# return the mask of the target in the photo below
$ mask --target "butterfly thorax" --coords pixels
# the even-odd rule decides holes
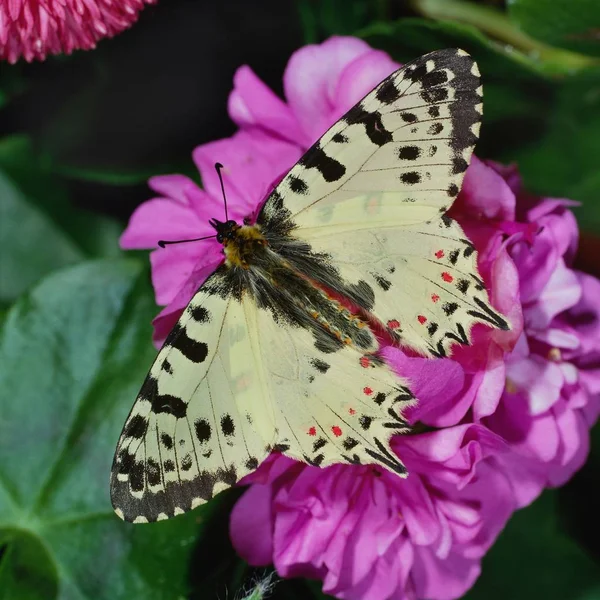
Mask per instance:
[[[229,221],[222,223],[213,219],[210,224],[217,230],[217,240],[224,245],[224,253],[226,257],[226,265],[229,267],[240,267],[247,270],[253,262],[252,258],[256,253],[261,251],[267,244],[265,238],[262,234],[258,225],[239,225],[234,221]]]

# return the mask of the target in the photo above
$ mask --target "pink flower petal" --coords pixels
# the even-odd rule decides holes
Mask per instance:
[[[271,563],[273,554],[273,540],[272,536],[273,520],[271,509],[271,485],[253,485],[248,488],[242,500],[236,503],[230,515],[230,532],[231,540],[236,550],[251,566],[262,566]]]
[[[303,134],[298,125],[293,111],[262,82],[248,66],[241,66],[234,75],[234,89],[229,96],[228,105],[228,111],[231,118],[241,127],[262,127],[268,130],[277,137],[281,136],[291,141],[302,139]]]
[[[125,231],[121,236],[120,244],[123,249],[156,249],[160,239],[188,239],[210,234],[208,224],[198,220],[195,213],[189,208],[175,201],[161,198],[157,198],[141,204],[134,212]]]
[[[307,147],[332,124],[330,117],[335,100],[335,90],[338,76],[348,64],[362,55],[371,52],[371,48],[364,42],[356,38],[334,37],[319,45],[306,46],[297,51],[289,60],[284,76],[285,96],[305,136],[302,142]]]

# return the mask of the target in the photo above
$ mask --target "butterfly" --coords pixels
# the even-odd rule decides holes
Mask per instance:
[[[253,222],[210,221],[223,248],[224,260],[197,291],[163,345],[141,389],[118,442],[110,480],[112,503],[119,517],[135,523],[163,520],[195,508],[253,471],[272,450],[320,468],[334,463],[373,464],[405,477],[406,468],[390,448],[390,437],[410,430],[403,413],[415,401],[409,383],[394,373],[379,355],[381,332],[396,344],[433,358],[449,355],[454,344],[469,344],[471,326],[479,322],[498,329],[510,329],[507,320],[491,307],[483,281],[478,274],[475,249],[457,222],[446,214],[458,194],[476,142],[482,114],[482,90],[476,62],[463,50],[447,49],[424,55],[390,75],[328,130],[297,162],[267,197]]]

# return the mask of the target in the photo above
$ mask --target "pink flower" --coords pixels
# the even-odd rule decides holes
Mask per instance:
[[[274,455],[244,481],[253,484],[235,507],[231,520],[231,537],[240,554],[253,565],[272,563],[283,576],[306,575],[323,579],[325,592],[349,599],[458,598],[473,584],[479,572],[481,559],[515,509],[532,501],[545,486],[561,484],[580,466],[587,452],[589,429],[600,411],[599,281],[570,269],[578,232],[567,201],[535,198],[523,192],[516,169],[473,159],[452,211],[478,249],[480,272],[490,292],[492,304],[510,319],[512,330],[504,332],[477,325],[471,346],[456,348],[451,359],[433,360],[409,356],[390,346],[382,351],[388,363],[408,380],[419,403],[407,414],[416,432],[393,441],[411,474],[405,481],[371,467],[337,465],[321,470]],[[255,211],[269,189],[327,127],[397,66],[388,56],[353,38],[334,38],[320,45],[301,48],[290,60],[283,79],[287,103],[276,97],[246,66],[238,70],[229,104],[230,114],[241,129],[234,137],[200,147],[193,153],[205,186],[205,193],[185,178],[155,178],[150,184],[162,196],[139,207],[122,239],[123,247],[155,247],[157,239],[197,237],[207,233],[207,219],[222,213],[220,191],[212,165],[218,160],[228,166],[225,183],[231,214],[236,220]],[[197,287],[221,259],[218,244],[210,240],[151,254],[157,301],[166,306],[155,322],[155,338],[162,340]]]
[[[111,37],[132,25],[137,20],[139,12],[148,4],[154,3],[155,0],[124,0],[117,2],[110,0],[7,0],[0,2],[0,59],[13,64],[22,56],[28,63],[35,59],[42,60],[49,54],[70,54],[73,50],[94,48],[97,41],[105,37]]]

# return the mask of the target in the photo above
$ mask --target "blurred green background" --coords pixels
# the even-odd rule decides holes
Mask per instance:
[[[107,479],[115,443],[129,408],[155,352],[150,343],[152,317],[156,312],[145,253],[121,253],[117,239],[134,207],[151,196],[145,182],[150,175],[179,172],[199,180],[190,156],[195,145],[234,133],[225,108],[235,68],[247,63],[279,94],[284,66],[295,48],[337,34],[358,35],[401,62],[438,48],[460,46],[475,56],[484,78],[485,114],[478,156],[518,164],[527,187],[536,193],[580,200],[576,213],[583,233],[577,267],[600,275],[600,2],[596,0],[525,0],[474,2],[451,0],[322,0],[205,3],[194,0],[164,0],[144,11],[134,28],[99,44],[98,49],[34,64],[0,65],[0,249],[0,599],[233,598],[256,573],[234,554],[227,536],[228,513],[241,490],[231,490],[191,514],[144,528],[119,522],[109,505]],[[483,562],[483,575],[466,598],[473,600],[589,600],[600,598],[600,430],[596,426],[589,463],[564,488],[546,492],[536,503],[517,513]],[[277,583],[273,598],[323,598],[318,583],[294,580]]]

